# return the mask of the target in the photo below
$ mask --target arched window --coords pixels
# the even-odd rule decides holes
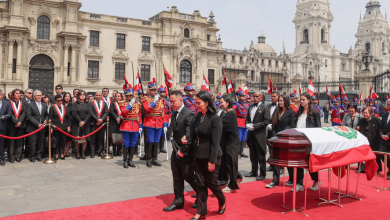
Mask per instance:
[[[254,81],[255,77],[254,74],[255,76],[253,69],[251,72],[251,81]]]
[[[366,43],[365,48],[367,53],[370,53],[370,43]]]
[[[189,38],[190,36],[190,32],[188,28],[185,28],[184,31],[184,37]]]
[[[382,42],[382,50],[384,53],[385,49],[385,42]]]
[[[187,60],[183,60],[180,64],[180,80],[179,78],[180,83],[186,83],[188,82],[192,83],[192,66],[191,62]]]
[[[321,43],[324,43],[325,39],[325,30],[323,29],[321,29]]]
[[[306,28],[303,32],[303,41],[309,41],[309,33],[307,29]]]
[[[49,40],[50,36],[50,19],[46,16],[40,16],[38,19],[37,24],[38,22],[37,35],[37,39],[42,39]]]

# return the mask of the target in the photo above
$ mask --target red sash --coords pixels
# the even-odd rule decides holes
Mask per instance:
[[[62,111],[59,110],[57,105],[54,105],[55,108],[60,119],[61,123],[62,124],[63,124],[65,113],[65,108],[63,104],[61,104],[61,107]]]
[[[96,100],[94,100],[94,104],[96,112],[97,112],[97,114],[99,119],[103,110],[104,105],[104,101],[102,101],[102,104],[100,109],[99,111],[98,106]]]
[[[12,102],[12,106],[14,113],[15,116],[18,121],[18,118],[21,112],[22,106],[22,101],[17,101],[20,103],[18,108],[17,109],[16,105],[14,101],[10,101]]]
[[[73,101],[76,102],[78,100],[74,97],[73,96]]]
[[[115,106],[117,110],[119,116],[121,116],[121,114],[122,114],[118,104],[119,103],[115,102]]]

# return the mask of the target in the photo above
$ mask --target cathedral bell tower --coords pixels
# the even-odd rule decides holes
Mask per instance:
[[[329,7],[330,3],[326,0],[298,0],[297,9],[293,23],[295,23],[296,31],[296,44],[295,53],[305,53],[305,51],[317,52],[326,53],[330,48],[330,38],[331,23],[334,18]]]

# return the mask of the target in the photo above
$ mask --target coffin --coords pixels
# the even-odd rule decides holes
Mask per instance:
[[[294,167],[309,168],[309,163],[310,154],[312,147],[311,143],[304,133],[298,131],[294,129],[289,129],[278,133],[274,138],[268,139],[268,144],[270,147],[270,158],[266,161],[272,165],[286,167]]]

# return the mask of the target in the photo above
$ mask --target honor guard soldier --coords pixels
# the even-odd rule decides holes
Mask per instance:
[[[148,83],[148,91],[147,89],[148,96],[142,98],[142,102],[145,112],[144,126],[146,130],[147,139],[148,141],[146,149],[147,149],[146,156],[147,163],[147,167],[152,167],[152,165],[157,166],[163,166],[157,161],[157,157],[161,132],[166,132],[168,124],[164,120],[164,101],[160,99],[159,95],[156,94],[157,84],[154,77],[152,81]]]
[[[167,92],[165,87],[161,85],[158,89],[158,92],[160,96],[160,99],[163,100],[164,104],[164,122],[168,124],[169,126],[169,122],[171,117],[172,112],[171,110],[170,101],[167,97]],[[161,132],[161,135],[159,145],[159,151],[162,153],[167,153],[167,152],[164,148],[165,137],[167,137],[169,136],[165,133],[167,132]]]
[[[313,103],[313,107],[319,114],[321,119],[323,116],[323,114],[321,112],[322,109],[321,108],[318,104],[318,101],[315,96],[312,96]]]
[[[246,118],[248,114],[249,104],[245,102],[246,96],[244,91],[240,88],[239,89],[236,93],[239,99],[239,101],[233,103],[233,108],[236,112],[237,117],[238,129],[239,136],[240,140],[240,154],[239,154],[241,157],[248,158],[248,156],[244,154],[243,150],[244,150],[246,138],[247,136],[248,130],[245,123],[246,122]]]
[[[217,100],[218,101],[214,101],[214,104],[217,109],[220,105],[220,101],[218,100],[220,100],[222,96],[221,93],[219,93],[216,98]]]
[[[334,106],[331,107],[332,117],[331,122],[332,120],[332,126],[341,126],[342,122],[341,118],[340,117],[340,111],[343,111],[341,110],[340,109],[339,104],[337,100],[335,99],[334,99],[331,101]]]
[[[366,107],[370,106],[370,99],[368,98],[364,100],[364,102],[366,106]]]
[[[127,81],[125,77],[125,85],[123,86],[124,92],[126,96],[126,100],[118,102],[119,107],[122,115],[123,121],[120,127],[120,131],[122,132],[123,142],[123,167],[128,169],[128,166],[132,167],[136,167],[132,160],[135,152],[135,147],[139,137],[139,135],[142,131],[143,128],[141,114],[141,104],[138,99],[134,98],[134,91],[131,85]]]
[[[357,106],[357,113],[359,113],[360,115],[361,111],[361,106],[359,105],[359,101],[355,96],[354,98],[354,102]]]
[[[184,103],[187,108],[189,108],[196,116],[197,111],[195,103],[195,99],[193,97],[195,92],[193,87],[188,81],[187,84],[184,88],[185,94],[186,92],[186,97],[183,98]]]
[[[298,96],[296,90],[294,90],[294,92],[290,94],[290,96],[292,103],[291,102],[290,107],[293,111],[294,109],[295,114],[297,114],[299,107],[299,101]]]
[[[377,117],[379,117],[380,112],[380,108],[375,99],[372,99],[371,101],[371,105],[374,112],[374,116]]]
[[[344,112],[340,115],[342,120],[343,120],[344,116],[344,115],[348,113],[348,106],[349,102],[347,97],[345,97],[347,96],[343,97],[343,105],[342,103],[341,107]]]

